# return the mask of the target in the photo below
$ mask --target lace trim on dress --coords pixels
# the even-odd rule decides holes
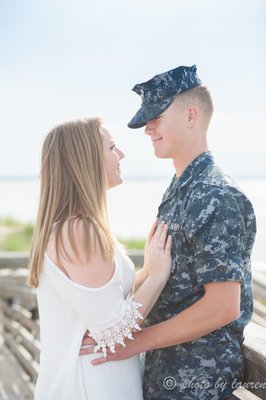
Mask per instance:
[[[109,347],[111,352],[115,354],[115,345],[120,344],[125,347],[124,339],[127,338],[134,340],[131,331],[134,330],[141,330],[140,326],[136,323],[137,319],[143,319],[142,315],[137,309],[143,305],[133,301],[133,296],[129,295],[125,301],[125,312],[122,318],[113,326],[102,331],[94,332],[92,329],[89,336],[93,338],[97,343],[95,347],[94,352],[101,351],[104,353],[104,357],[106,357],[106,350],[107,346]]]

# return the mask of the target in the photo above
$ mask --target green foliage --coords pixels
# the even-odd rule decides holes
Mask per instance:
[[[29,251],[30,249],[31,237],[30,237],[26,234],[22,232],[21,233],[7,234],[3,242],[2,249],[4,251],[11,251],[9,252],[16,251]]]
[[[30,249],[33,233],[34,227],[32,223],[24,224],[18,221],[11,217],[6,217],[4,218],[0,218],[0,227],[5,227],[5,233],[0,236],[0,251],[29,251]],[[132,238],[133,239],[118,239],[123,244],[129,249],[138,249],[143,250],[145,245],[145,240]]]
[[[8,216],[5,217],[1,218],[0,219],[0,225],[7,227],[17,227],[22,225],[21,223],[12,217]]]
[[[11,217],[0,218],[0,226],[4,229],[2,235],[0,235],[0,251],[29,251],[32,239],[33,231],[34,227],[33,224],[27,223],[29,224],[24,224],[18,221]]]
[[[119,239],[119,242],[123,244],[129,249],[134,249],[143,250],[145,245],[145,239]]]

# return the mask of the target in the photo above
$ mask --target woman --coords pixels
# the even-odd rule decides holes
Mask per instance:
[[[110,399],[123,400],[142,400],[142,388],[139,357],[135,356],[127,360],[102,364],[98,367],[93,367],[91,362],[95,355],[79,356],[83,336],[87,331],[96,342],[104,355],[108,346],[114,352],[116,344],[124,344],[124,338],[132,338],[131,332],[137,329],[154,304],[169,277],[171,265],[171,237],[167,235],[167,226],[162,222],[157,229],[155,223],[147,240],[144,267],[135,275],[133,264],[110,232],[106,216],[106,190],[122,183],[120,172],[120,160],[125,156],[115,145],[112,137],[97,118],[92,118],[64,123],[54,128],[47,136],[43,144],[42,155],[40,203],[30,259],[30,273],[28,282],[31,287],[37,287],[37,294],[40,318],[41,353],[40,360],[40,371],[35,392],[35,400],[106,400]]]

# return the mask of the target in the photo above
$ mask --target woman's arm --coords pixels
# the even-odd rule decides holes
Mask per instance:
[[[89,331],[98,344],[98,349],[102,348],[104,353],[107,345],[113,350],[117,339],[117,332],[121,332],[118,343],[124,344],[123,338],[131,336],[131,331],[139,328],[138,324],[143,321],[141,314],[145,317],[157,299],[170,274],[171,266],[171,236],[166,241],[167,233],[167,227],[164,223],[160,224],[149,243],[145,265],[148,277],[136,292],[134,300],[130,298],[124,299],[121,282],[118,278],[110,285],[106,285],[115,272],[114,261],[106,261],[101,258],[101,253],[97,250],[88,262],[86,253],[82,251],[83,239],[82,230],[78,224],[74,228],[74,237],[77,243],[79,257],[77,257],[68,242],[67,235],[68,230],[63,231],[63,239],[64,247],[69,257],[61,257],[61,263],[56,259],[55,242],[52,236],[47,249],[48,255],[62,270],[70,279],[53,279],[59,277],[55,269],[49,269],[51,280],[66,302],[79,316],[84,325],[85,330]],[[71,280],[85,287],[83,289],[71,284]],[[138,303],[142,304],[140,315],[139,311],[140,305]],[[100,290],[89,290],[94,287]],[[112,337],[112,342],[107,338]]]
[[[152,227],[147,239],[145,247],[144,264],[143,268],[139,272],[137,286],[135,283],[135,300],[143,304],[141,311],[142,316],[145,318],[155,304],[167,281],[170,275],[172,262],[171,253],[171,246],[172,240],[171,236],[167,236],[168,226],[163,221],[157,228],[156,221]],[[144,280],[140,283],[142,278]]]
[[[142,268],[136,271],[135,282],[134,289],[134,291],[135,293],[144,282],[147,278],[148,277],[148,273],[145,270],[143,266]]]
[[[155,221],[152,225],[145,244],[144,255],[144,263],[143,267],[136,271],[135,283],[134,288],[134,292],[136,292],[148,277],[149,273],[147,264],[147,260],[149,257],[149,253],[151,250],[150,245],[153,237],[157,228],[157,221]],[[164,269],[165,265],[163,265]],[[155,262],[157,261],[156,259]]]

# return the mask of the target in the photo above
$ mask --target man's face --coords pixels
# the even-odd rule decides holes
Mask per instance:
[[[178,103],[173,102],[166,110],[156,118],[147,122],[145,129],[145,133],[150,136],[154,149],[155,156],[159,158],[171,158],[174,160],[185,151],[188,145],[188,138],[186,133],[187,121],[187,111],[178,107]]]

